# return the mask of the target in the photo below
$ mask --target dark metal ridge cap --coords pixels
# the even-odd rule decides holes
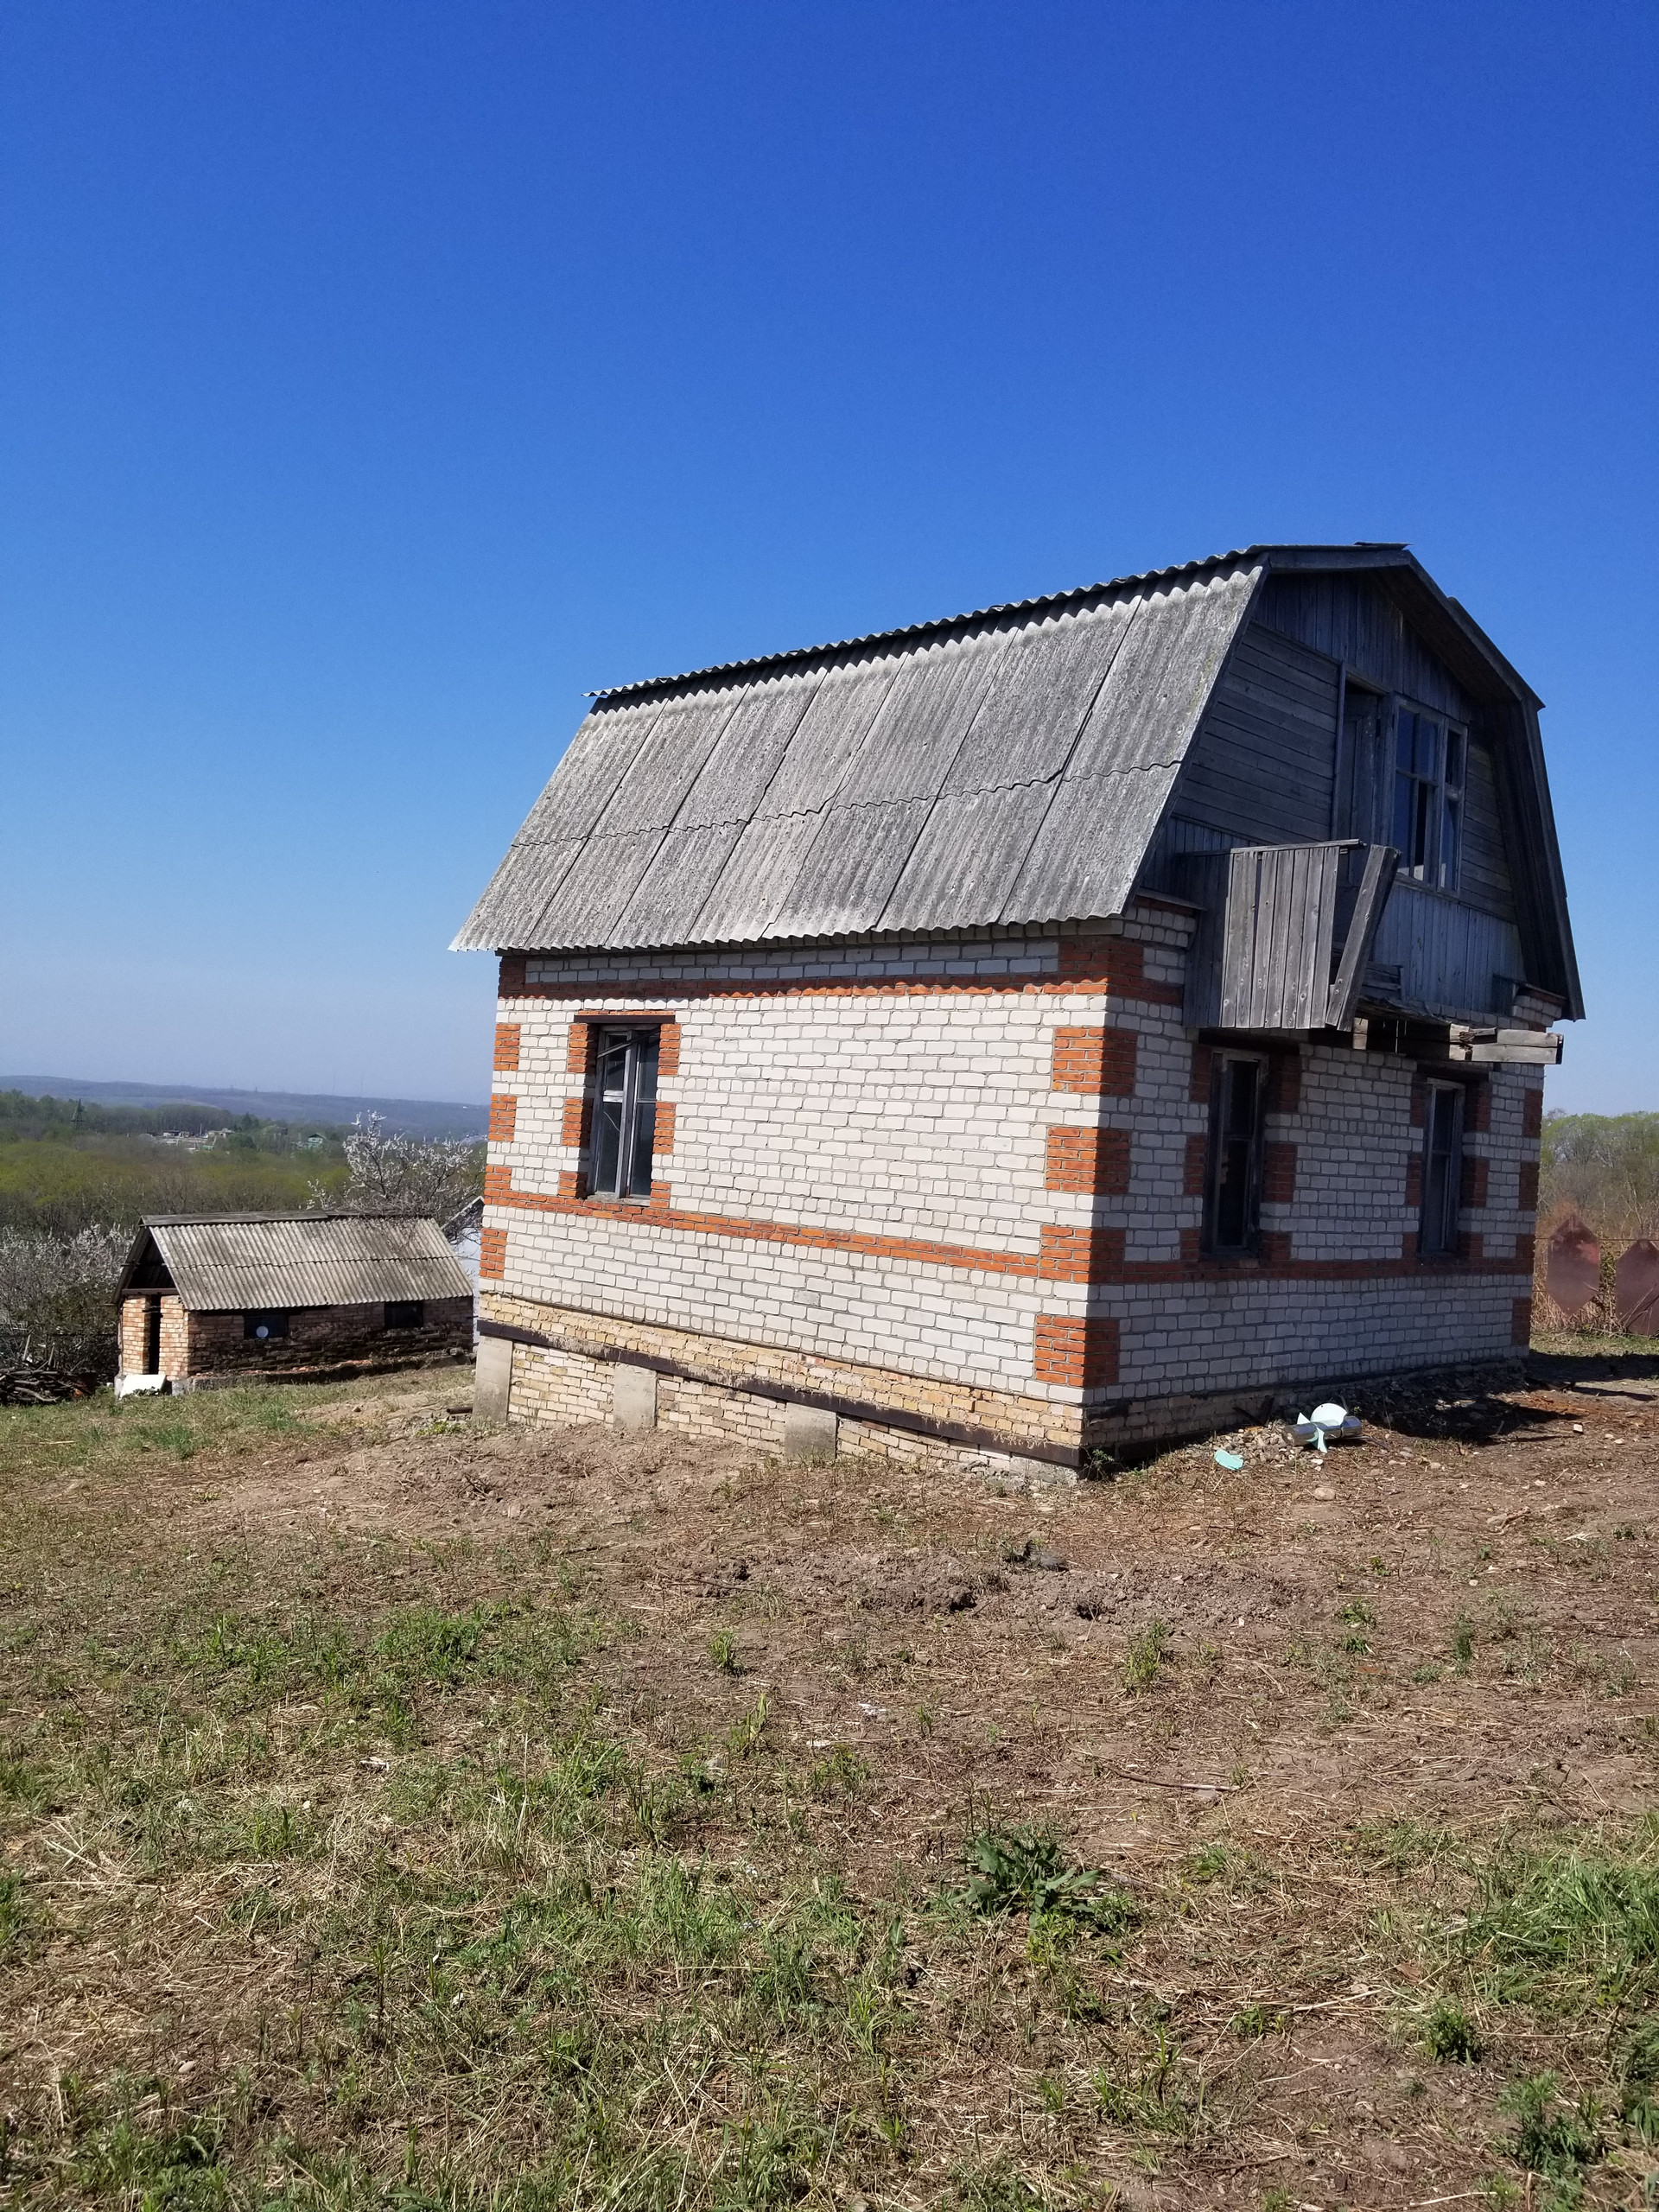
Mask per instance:
[[[891,629],[595,690],[583,696],[602,702],[645,697],[685,685],[700,685],[717,677],[752,677],[762,671],[785,669],[901,643],[916,643],[969,631],[998,619],[1018,615],[1030,617],[1066,611],[1107,594],[1238,569],[1266,560],[1279,549],[1257,546],[1014,602],[1007,602]],[[1357,549],[1334,547],[1332,553],[1345,554]]]

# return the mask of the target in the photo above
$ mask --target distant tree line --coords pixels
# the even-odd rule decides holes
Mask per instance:
[[[1545,1234],[1572,1213],[1585,1220],[1604,1246],[1625,1244],[1643,1236],[1659,1238],[1659,1113],[1633,1113],[1618,1116],[1553,1115],[1546,1119],[1542,1133],[1539,1227]]]
[[[482,1192],[485,1147],[480,1141],[423,1139],[389,1129],[378,1115],[325,1130],[240,1117],[229,1146],[206,1152],[172,1151],[154,1139],[188,1128],[174,1109],[77,1108],[73,1101],[36,1100],[0,1092],[0,1368],[26,1361],[106,1377],[116,1367],[114,1292],[139,1222],[147,1216],[211,1211],[390,1211],[433,1217],[448,1228]],[[197,1128],[226,1127],[211,1108],[200,1108]]]

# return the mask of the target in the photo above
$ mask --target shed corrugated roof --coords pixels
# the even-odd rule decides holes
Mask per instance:
[[[130,1257],[124,1288],[150,1243],[158,1252],[186,1308],[192,1311],[248,1311],[471,1297],[473,1286],[435,1221],[405,1215],[293,1213],[147,1217]]]
[[[455,950],[633,949],[1090,918],[1121,912],[1227,654],[1244,620],[1266,563],[1246,553],[1032,602],[601,694],[454,943]]]

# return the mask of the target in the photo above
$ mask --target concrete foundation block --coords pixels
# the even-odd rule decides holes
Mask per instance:
[[[797,1403],[786,1403],[785,1409],[784,1429],[784,1455],[786,1460],[808,1463],[827,1461],[835,1458],[838,1445],[838,1418],[834,1413]]]
[[[505,1421],[508,1416],[512,1375],[513,1344],[505,1338],[485,1337],[479,1340],[476,1353],[474,1420]]]
[[[613,1423],[623,1434],[643,1434],[653,1431],[658,1422],[658,1376],[655,1370],[620,1363],[613,1370]]]

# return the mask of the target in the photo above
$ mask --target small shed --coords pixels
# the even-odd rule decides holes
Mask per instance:
[[[149,1376],[185,1385],[207,1375],[309,1374],[469,1351],[473,1335],[473,1287],[436,1221],[399,1214],[315,1213],[244,1213],[146,1218],[137,1235],[119,1287],[119,1365],[122,1380]]]

